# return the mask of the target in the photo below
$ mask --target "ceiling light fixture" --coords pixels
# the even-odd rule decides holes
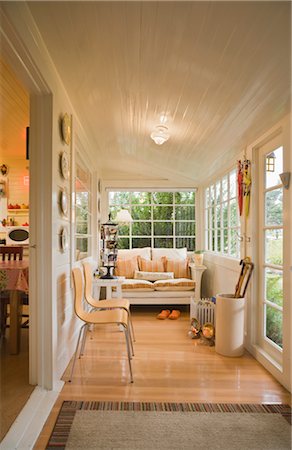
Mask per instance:
[[[157,125],[153,131],[150,136],[157,145],[161,145],[168,140],[170,136],[168,132],[168,127],[167,127],[163,125]]]

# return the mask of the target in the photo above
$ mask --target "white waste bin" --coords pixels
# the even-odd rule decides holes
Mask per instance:
[[[216,325],[215,332],[216,336],[215,341],[215,348],[216,352],[224,356],[235,357],[242,356],[244,349],[244,320],[245,298],[234,298],[234,294],[218,294],[216,297]]]

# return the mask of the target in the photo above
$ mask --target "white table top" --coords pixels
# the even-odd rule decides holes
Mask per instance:
[[[117,286],[123,283],[125,279],[125,277],[119,277],[112,279],[104,279],[96,277],[94,277],[93,282],[95,285],[100,286]]]

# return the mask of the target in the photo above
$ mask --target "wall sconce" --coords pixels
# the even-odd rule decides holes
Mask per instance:
[[[268,154],[266,158],[266,172],[274,172],[275,170],[275,160],[276,158],[274,152],[273,152],[269,154]]]
[[[285,172],[280,174],[279,175],[284,188],[287,189],[289,189],[290,179],[291,173],[289,172]]]

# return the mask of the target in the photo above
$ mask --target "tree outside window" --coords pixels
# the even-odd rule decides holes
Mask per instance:
[[[196,233],[195,210],[195,190],[190,191],[175,192],[163,191],[139,191],[135,192],[123,191],[109,191],[109,210],[114,220],[119,209],[127,209],[130,213],[133,219],[132,223],[128,225],[121,225],[119,228],[119,239],[118,244],[119,248],[138,248],[147,246],[157,248],[167,247],[168,248],[177,248],[186,247],[190,251],[195,250],[195,237]]]

